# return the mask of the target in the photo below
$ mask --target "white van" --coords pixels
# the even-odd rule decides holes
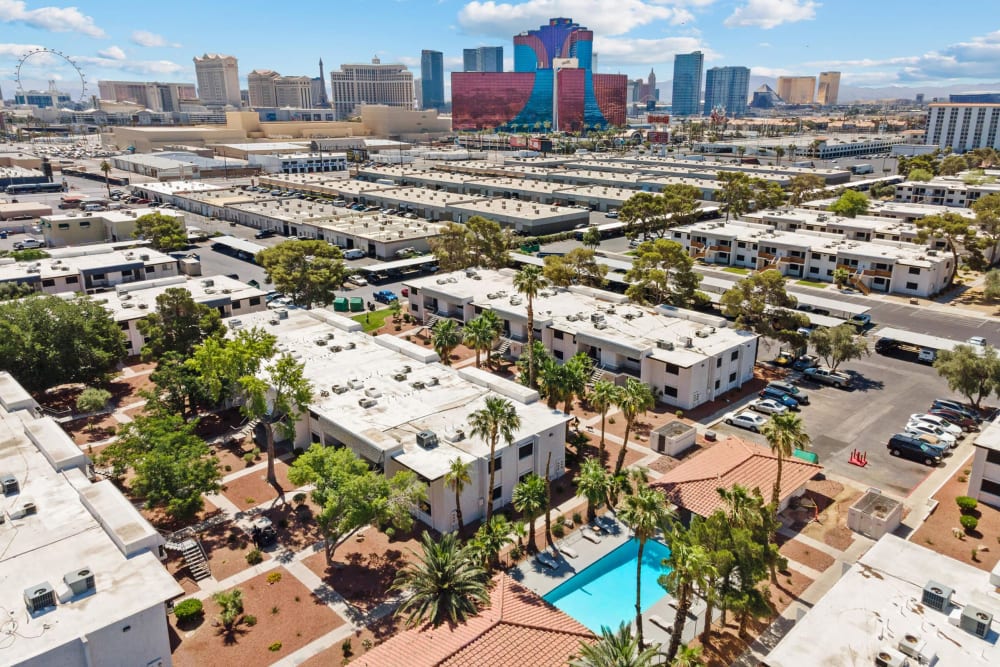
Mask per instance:
[[[363,250],[355,248],[355,249],[346,250],[343,254],[344,258],[350,260],[360,259],[364,258],[366,254]]]

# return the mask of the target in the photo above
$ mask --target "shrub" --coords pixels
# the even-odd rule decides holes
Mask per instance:
[[[282,580],[282,573],[278,571],[275,571],[268,574],[266,579],[268,584],[276,584]]]
[[[960,518],[960,523],[966,531],[971,531],[975,530],[978,524],[978,520],[976,517],[969,515],[962,515]]]
[[[955,499],[957,505],[964,514],[975,510],[978,504],[977,500],[968,496],[957,496]]]
[[[350,638],[348,638],[343,641],[341,646],[342,652],[345,658],[350,657],[353,653],[352,642]]]
[[[230,464],[226,464],[224,467],[224,471],[226,472],[230,472],[232,471],[232,467]]]
[[[574,524],[578,524],[582,523],[582,515],[578,512],[574,512],[572,516],[572,520]]]
[[[245,501],[248,505],[254,505],[257,503],[256,502],[255,498],[251,497],[247,497],[246,496]]]
[[[683,418],[684,414],[683,410],[678,409],[678,410],[675,411],[675,416],[678,418]]]
[[[102,389],[88,387],[81,392],[77,399],[76,404],[77,410],[82,413],[96,412],[103,409],[112,396],[109,391]]]
[[[557,523],[552,526],[552,531],[553,535],[557,538],[562,538],[565,533],[565,526],[561,523]]]
[[[279,606],[275,605],[270,610],[272,615],[276,615],[278,614],[280,610]]]
[[[396,532],[394,527],[391,526],[386,528],[384,532],[389,540],[392,540],[394,537]]]
[[[255,459],[259,459],[261,456],[261,451],[259,447],[254,447],[251,451]]]
[[[254,464],[255,456],[252,452],[248,452],[243,455],[243,459],[248,466]]]
[[[276,652],[281,650],[282,646],[282,642],[278,641],[274,642],[268,646],[268,650],[272,652]]]
[[[179,623],[188,622],[200,617],[204,615],[203,604],[199,599],[190,598],[178,603],[174,608],[175,617]]]
[[[263,556],[260,550],[255,548],[246,553],[246,560],[249,565],[255,565],[261,563],[263,560]]]
[[[293,502],[298,505],[304,504],[307,498],[307,494],[303,492],[297,492],[293,497]]]
[[[248,614],[244,616],[244,622],[247,626],[252,627],[257,624],[257,616]]]
[[[366,638],[362,640],[362,645],[363,647],[366,651],[371,649],[374,645],[372,639],[368,638]]]

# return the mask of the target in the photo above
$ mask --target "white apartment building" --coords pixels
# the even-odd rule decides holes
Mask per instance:
[[[868,241],[877,240],[902,241],[917,243],[917,229],[912,223],[896,221],[892,219],[864,216],[849,218],[830,213],[822,209],[788,208],[775,210],[761,210],[743,214],[740,220],[772,227],[776,230],[792,232],[798,231],[817,232],[839,235],[848,240]]]
[[[312,381],[315,393],[308,410],[299,421],[294,445],[301,449],[315,442],[334,447],[346,446],[369,463],[391,476],[401,470],[413,470],[428,487],[428,502],[413,511],[417,517],[441,532],[458,529],[453,492],[444,484],[444,476],[454,458],[470,464],[471,481],[461,495],[463,520],[470,523],[484,516],[486,496],[491,493],[497,508],[511,501],[514,486],[529,473],[544,475],[551,454],[550,479],[564,475],[568,414],[547,408],[534,390],[475,368],[452,369],[441,364],[435,352],[391,335],[373,337],[362,333],[360,324],[327,311],[280,310],[241,318],[241,327],[260,326],[277,337],[279,350],[290,352],[304,364],[306,376]],[[471,434],[469,415],[483,407],[488,396],[500,396],[512,402],[522,422],[510,445],[501,440],[496,449],[495,488],[488,488],[489,443]]]
[[[739,221],[697,223],[672,229],[669,237],[687,247],[691,256],[709,263],[759,270],[776,269],[791,279],[804,279],[832,282],[835,269],[841,268],[850,272],[853,286],[864,292],[872,291],[926,297],[937,293],[946,285],[952,269],[952,257],[949,253],[904,242],[851,240],[837,234],[800,231],[776,231],[772,226]]]
[[[1000,508],[1000,418],[985,426],[974,442],[975,452],[969,482],[968,495],[994,507]]]
[[[865,214],[858,218],[886,218],[911,223],[928,216],[949,213],[957,214],[970,220],[975,218],[975,213],[972,209],[967,208],[921,203],[891,201],[871,200]],[[798,208],[818,210],[827,210],[838,198],[824,198],[800,203]]]
[[[86,667],[93,665],[168,665],[172,664],[166,603],[184,592],[162,564],[164,539],[108,479],[94,483],[87,475],[89,459],[51,417],[39,417],[38,405],[10,374],[0,371],[0,519],[0,607],[4,612],[4,639],[0,653],[4,665]]]
[[[1000,123],[1000,104],[952,103],[931,103],[929,106],[926,127],[926,144],[936,146],[942,149],[949,148],[955,152],[962,153],[976,148],[985,147],[1000,149],[1000,137],[997,130]]]
[[[129,81],[98,81],[99,95],[100,101],[123,102],[132,102],[152,111],[161,112],[181,112],[181,102],[197,100],[195,84],[185,83],[139,82]]]
[[[238,61],[234,56],[207,53],[200,57],[193,58],[195,67],[199,100],[206,106],[232,106],[239,109],[242,105],[238,69]]]
[[[346,118],[355,113],[358,106],[365,104],[379,104],[413,110],[415,101],[413,75],[403,64],[382,64],[379,58],[375,57],[370,64],[343,64],[341,70],[330,72],[332,97],[331,104],[338,118]]]
[[[990,194],[1000,192],[1000,183],[965,183],[961,176],[937,176],[926,182],[918,181],[906,181],[896,185],[894,200],[898,202],[930,204],[940,206],[967,208],[981,197]]]
[[[183,213],[176,211],[144,208],[88,212],[76,210],[66,213],[40,216],[39,222],[46,245],[52,248],[118,242],[133,239],[137,219],[148,214],[157,214],[185,221]],[[146,158],[151,156],[140,156]]]
[[[752,380],[759,336],[729,328],[724,318],[664,307],[652,309],[634,304],[622,295],[590,288],[574,287],[567,289],[546,289],[534,299],[534,335],[561,361],[581,352],[593,358],[598,377],[623,385],[630,376],[651,385],[660,401],[685,410],[696,407]],[[444,317],[466,323],[488,308],[500,317],[504,328],[498,350],[516,359],[521,355],[527,339],[526,301],[513,289],[513,270],[496,271],[475,269],[407,281],[411,314],[428,325]]]
[[[346,153],[318,153],[304,152],[300,153],[273,155],[254,154],[249,156],[248,163],[253,166],[259,166],[267,173],[297,174],[347,171],[348,165]]]

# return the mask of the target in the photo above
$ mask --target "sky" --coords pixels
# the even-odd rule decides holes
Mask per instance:
[[[993,0],[779,0],[533,0],[508,2],[447,0],[300,0],[290,3],[212,0],[127,3],[109,0],[61,4],[57,1],[0,0],[0,86],[6,99],[14,96],[17,63],[25,53],[45,47],[70,56],[87,78],[86,97],[96,93],[99,79],[195,82],[192,58],[207,52],[236,55],[242,81],[252,69],[274,69],[282,74],[318,76],[318,60],[322,57],[327,73],[343,63],[368,62],[373,56],[407,65],[418,78],[421,49],[443,51],[446,71],[461,68],[462,49],[482,45],[503,45],[507,68],[512,68],[512,36],[546,23],[549,17],[569,17],[594,31],[600,72],[644,76],[653,68],[660,83],[671,79],[673,55],[699,49],[706,53],[706,66],[747,65],[754,76],[811,75],[830,70],[842,71],[842,86],[918,88],[962,84],[973,90],[978,84],[1000,80],[1000,4]],[[43,52],[23,60],[21,79],[25,89],[44,88],[52,78],[75,99],[84,90],[74,69]]]

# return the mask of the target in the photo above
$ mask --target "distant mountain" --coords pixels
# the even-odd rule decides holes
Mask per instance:
[[[931,85],[887,86],[871,87],[840,85],[839,102],[844,103],[850,102],[889,99],[915,99],[916,94],[923,93],[927,103],[936,97],[946,101],[950,94],[973,92],[1000,92],[1000,82],[981,84],[956,84],[944,86]],[[751,75],[749,82],[750,93],[765,84],[777,89],[777,79],[773,77],[756,76]],[[672,80],[657,82],[660,93],[660,101],[669,104],[672,100]]]

